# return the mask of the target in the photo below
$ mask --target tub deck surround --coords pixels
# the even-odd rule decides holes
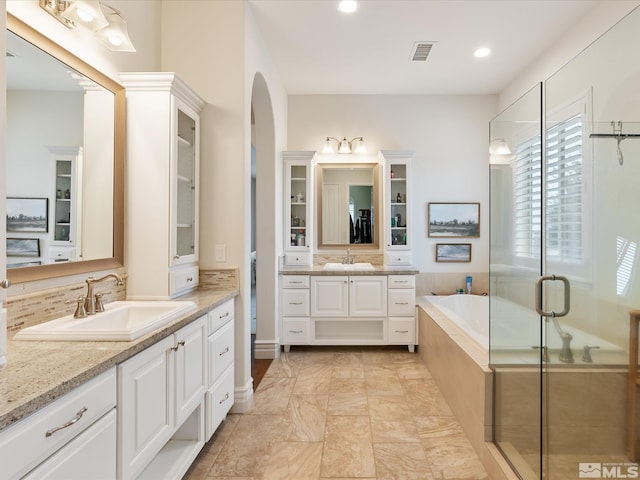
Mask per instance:
[[[172,322],[157,330],[130,342],[84,342],[14,341],[10,333],[8,340],[8,363],[0,369],[0,430],[17,421],[117,364],[122,362],[177,331],[226,301],[240,294],[236,288],[227,290],[197,290],[179,298],[179,300],[193,301],[199,307],[196,311]]]

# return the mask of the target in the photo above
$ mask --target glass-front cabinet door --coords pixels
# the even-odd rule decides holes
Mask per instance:
[[[176,100],[175,121],[176,126],[175,137],[175,161],[173,166],[172,193],[172,250],[171,264],[175,265],[197,261],[198,224],[196,220],[198,216],[198,147],[199,143],[197,138],[198,130],[198,116],[187,107]]]
[[[284,204],[285,208],[284,222],[285,226],[285,236],[284,240],[285,250],[285,263],[291,265],[307,265],[312,263],[313,228],[312,211],[313,198],[312,185],[312,173],[314,152],[284,152],[285,192]]]
[[[398,151],[382,151],[381,155],[385,166],[385,225],[386,265],[411,265],[411,197],[410,193],[411,177],[411,159],[414,152]]]

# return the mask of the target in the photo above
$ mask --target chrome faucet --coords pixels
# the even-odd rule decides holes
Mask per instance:
[[[353,255],[351,255],[349,247],[347,250],[347,254],[342,260],[342,264],[353,264],[355,263],[355,259]]]
[[[568,333],[563,331],[560,335],[562,342],[562,347],[559,356],[559,361],[566,363],[574,363],[573,354],[571,348],[570,343],[572,339],[572,335]]]
[[[595,349],[600,349],[600,347],[598,346],[593,346],[586,345],[583,349],[582,361],[586,363],[593,363],[593,360],[590,353],[590,350]]]
[[[89,277],[86,279],[87,287],[87,293],[84,302],[85,310],[87,315],[92,315],[97,312],[104,311],[104,307],[102,303],[102,294],[93,294],[93,288],[94,284],[106,280],[104,279],[112,278],[116,279],[117,285],[123,285],[124,283],[122,278],[117,273],[110,273],[100,278],[96,279]]]

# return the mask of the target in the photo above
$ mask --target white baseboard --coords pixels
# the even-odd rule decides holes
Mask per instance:
[[[279,341],[267,340],[256,340],[255,342],[254,357],[257,359],[275,359],[279,357],[280,353],[280,346]]]
[[[251,377],[248,382],[245,386],[241,387],[236,387],[234,391],[234,404],[231,409],[231,413],[247,413],[251,409],[253,402],[253,380]]]

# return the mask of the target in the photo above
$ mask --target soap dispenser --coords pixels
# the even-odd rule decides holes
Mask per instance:
[[[467,276],[466,279],[466,288],[467,294],[471,294],[472,284],[472,276]]]

